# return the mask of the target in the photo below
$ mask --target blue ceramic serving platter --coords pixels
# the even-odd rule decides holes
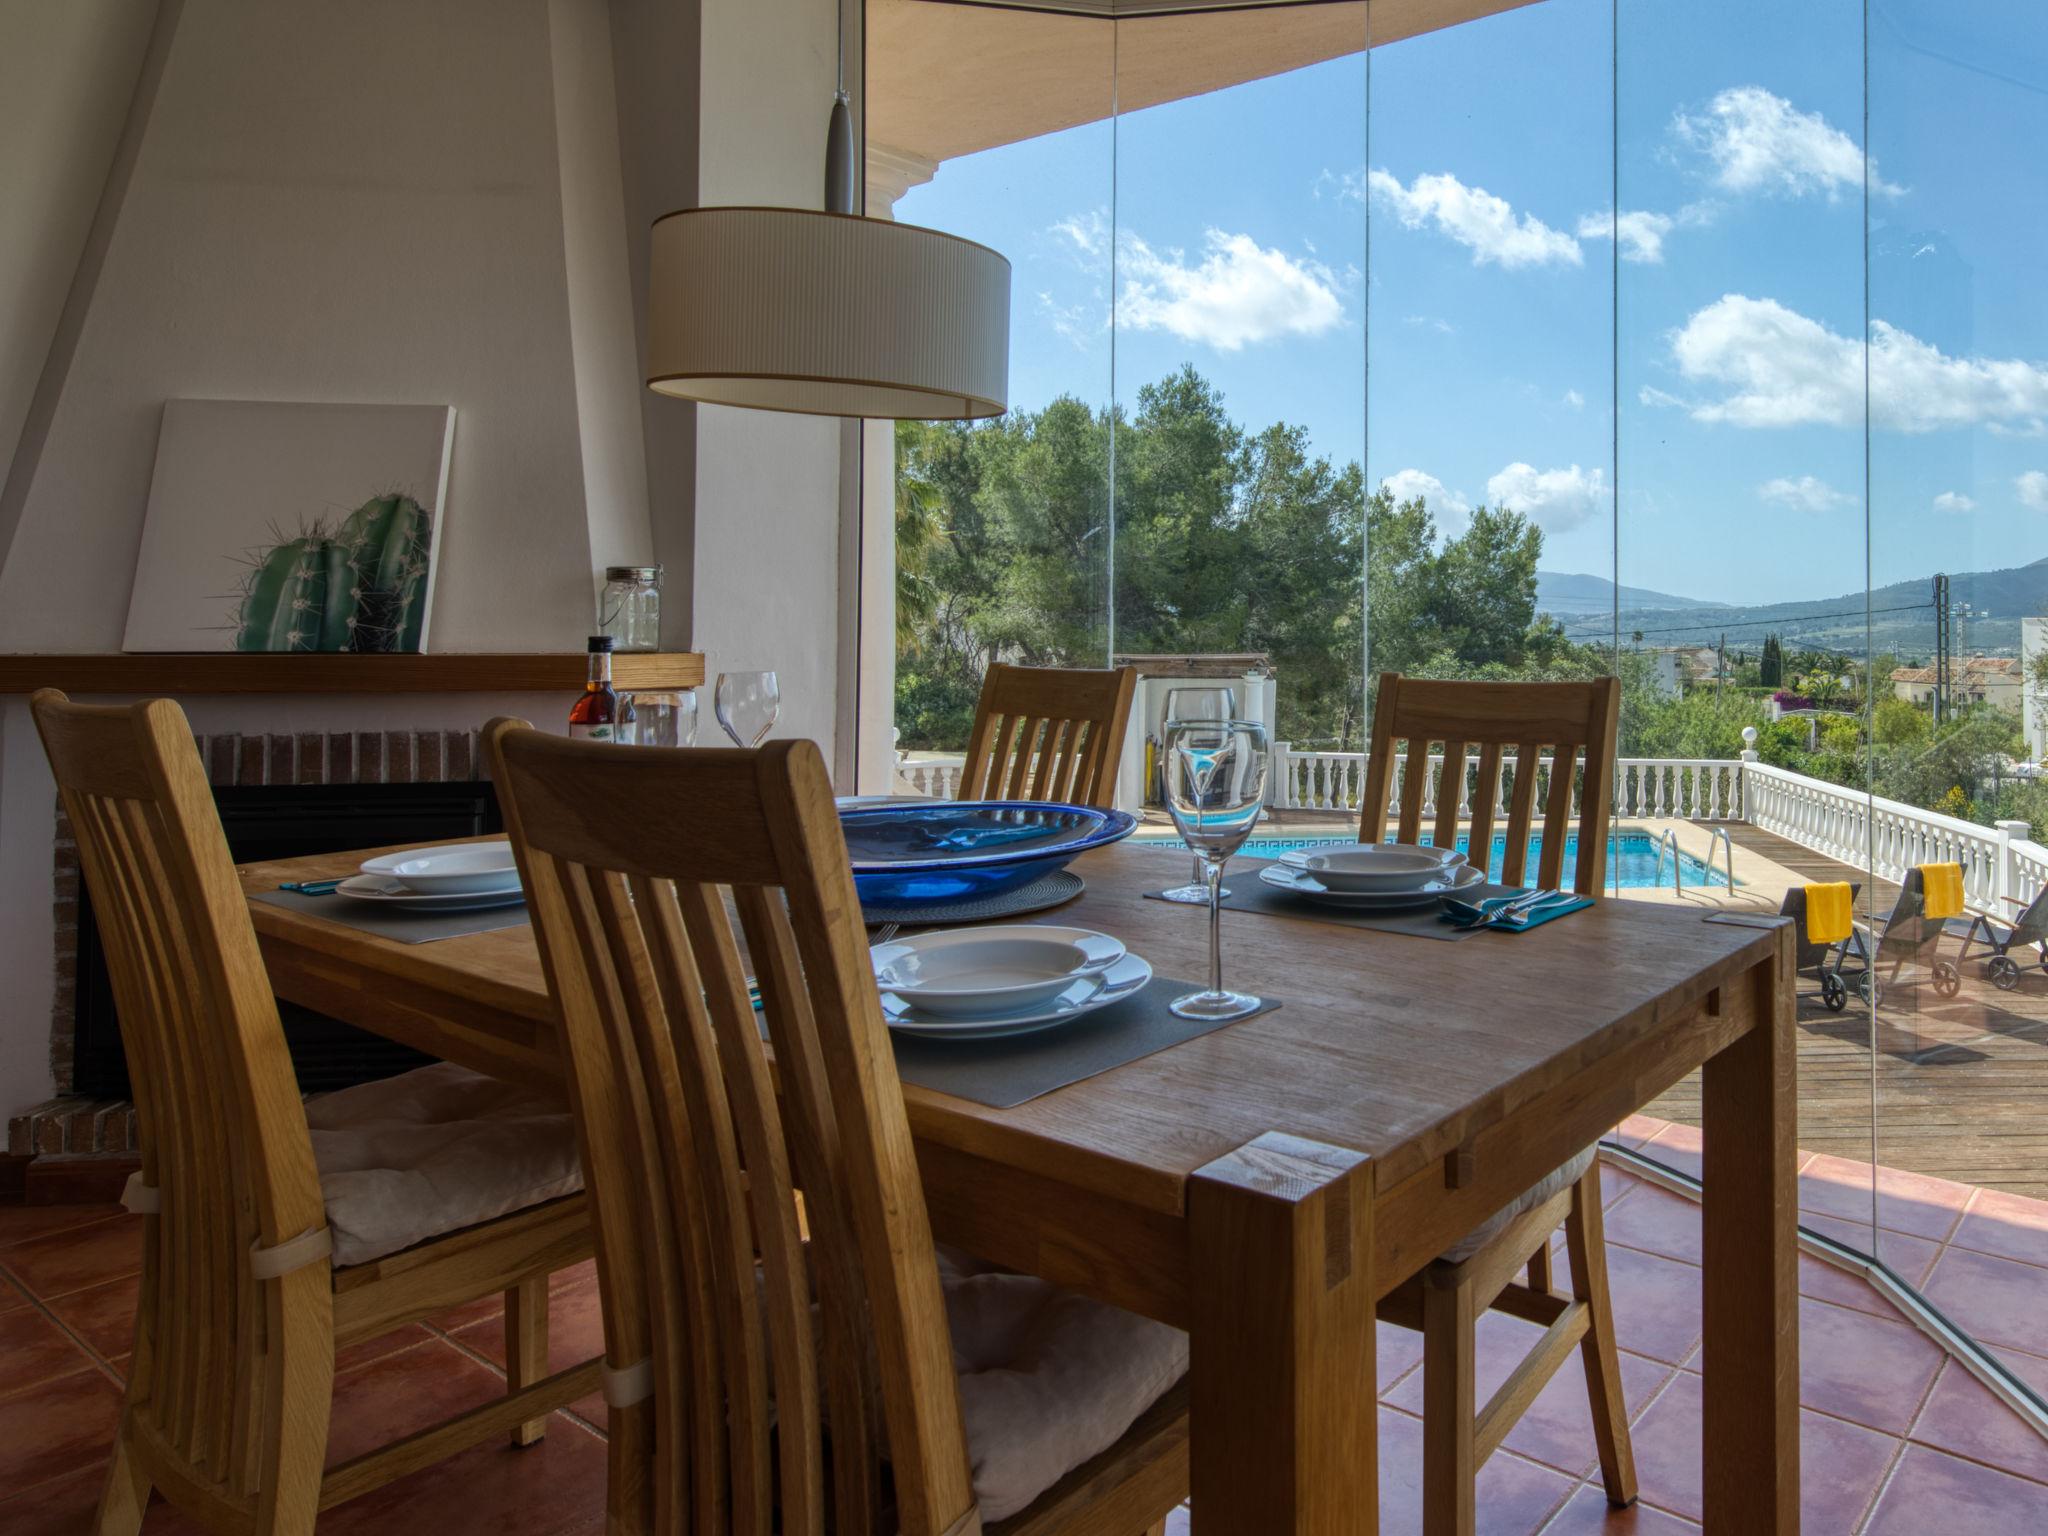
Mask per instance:
[[[933,801],[842,809],[841,820],[860,898],[865,903],[891,904],[984,898],[1022,886],[1060,869],[1081,853],[1128,837],[1137,819],[1127,812],[1060,803]]]

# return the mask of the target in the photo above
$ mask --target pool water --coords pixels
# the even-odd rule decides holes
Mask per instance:
[[[1669,864],[1659,879],[1657,840],[1644,832],[1628,831],[1609,834],[1609,879],[1617,889],[1646,889],[1670,882]],[[1285,851],[1344,845],[1351,841],[1343,838],[1254,836],[1239,851],[1255,857],[1273,857]],[[1679,851],[1682,884],[1687,887],[1729,887],[1728,875],[1720,868],[1709,869],[1693,855]],[[1486,862],[1489,878],[1499,880],[1505,866],[1506,833],[1494,833]],[[1541,835],[1529,838],[1524,877],[1533,879],[1539,865]],[[1577,856],[1578,836],[1567,834],[1563,863],[1569,872]],[[1141,841],[1179,844],[1179,839],[1168,833],[1161,837],[1141,837]],[[1470,858],[1469,836],[1460,834],[1455,845]],[[1433,841],[1425,834],[1423,843]]]

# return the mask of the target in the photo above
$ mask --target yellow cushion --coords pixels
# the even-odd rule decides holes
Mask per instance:
[[[1805,887],[1805,918],[1807,939],[1810,944],[1821,945],[1845,941],[1852,932],[1853,898],[1850,884],[1846,882],[1810,884]]]
[[[1964,911],[1964,892],[1961,866],[1957,863],[1938,863],[1919,866],[1922,877],[1924,902],[1923,915],[1930,920],[1941,920],[1962,915]]]

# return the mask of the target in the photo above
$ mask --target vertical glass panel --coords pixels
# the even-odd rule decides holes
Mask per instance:
[[[1658,842],[1659,899],[1772,912],[1800,907],[1811,884],[1854,885],[1869,915],[1867,733],[1872,700],[1865,595],[1867,540],[1864,468],[1862,25],[1858,6],[1741,0],[1711,9],[1622,0],[1617,41],[1616,273],[1620,508],[1618,625],[1625,690],[1620,775],[1622,822]],[[1807,1221],[1864,1249],[1871,1245],[1871,1011],[1802,932],[1799,1021],[1801,1147],[1824,1155],[1803,1185]],[[1647,1150],[1695,1172],[1700,1100],[1696,1075],[1651,1107],[1650,1115],[1677,1123]]]
[[[1873,641],[1883,674],[1871,754],[1880,825],[1875,885],[1880,911],[1904,901],[1918,866],[1960,865],[1965,909],[1950,923],[1897,924],[1885,936],[1876,1056],[1879,1251],[1910,1280],[1922,1279],[1928,1238],[1946,1237],[1974,1186],[1991,1190],[1972,1209],[1967,1247],[1994,1256],[1941,1266],[1969,1271],[1961,1285],[1937,1272],[1929,1293],[1980,1341],[2042,1351],[2037,1320],[2013,1300],[2042,1293],[2039,1238],[2048,1192],[2048,982],[2039,947],[2024,940],[2048,909],[2036,902],[2048,880],[2048,786],[2038,779],[2048,544],[2048,256],[2048,174],[2037,148],[2048,136],[2048,20],[2040,8],[1973,0],[1872,0],[1869,9],[1869,208]]]
[[[869,7],[867,37],[867,211],[971,238],[1001,251],[1013,265],[1009,413],[992,423],[901,423],[866,437],[868,515],[893,501],[893,561],[867,560],[892,582],[865,582],[864,601],[895,606],[894,711],[899,761],[893,791],[952,794],[984,670],[995,659],[1039,665],[1104,666],[1109,648],[1112,189],[1114,25],[1106,21],[973,6],[879,5]]]
[[[1329,4],[1127,20],[1118,23],[1115,235],[1116,451],[1115,653],[1143,672],[1135,714],[1148,738],[1160,736],[1170,690],[1193,683],[1232,687],[1241,714],[1263,720],[1290,753],[1358,752],[1362,744],[1362,463],[1364,454],[1366,5]],[[1350,836],[1356,812],[1333,805],[1326,829]]]
[[[1371,218],[1368,452],[1368,626],[1370,671],[1448,678],[1559,679],[1605,675],[1612,669],[1614,536],[1612,439],[1612,265],[1605,234],[1612,189],[1611,8],[1607,0],[1555,0],[1382,45],[1371,54],[1370,165],[1353,194],[1367,198]],[[1639,862],[1625,842],[1609,867],[1620,880]],[[1505,850],[1504,813],[1497,821],[1490,861],[1499,870]]]

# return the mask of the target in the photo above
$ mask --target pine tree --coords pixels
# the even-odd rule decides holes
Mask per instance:
[[[1783,662],[1782,649],[1778,637],[1774,634],[1767,637],[1763,644],[1759,666],[1759,680],[1762,686],[1773,689],[1783,686]]]

